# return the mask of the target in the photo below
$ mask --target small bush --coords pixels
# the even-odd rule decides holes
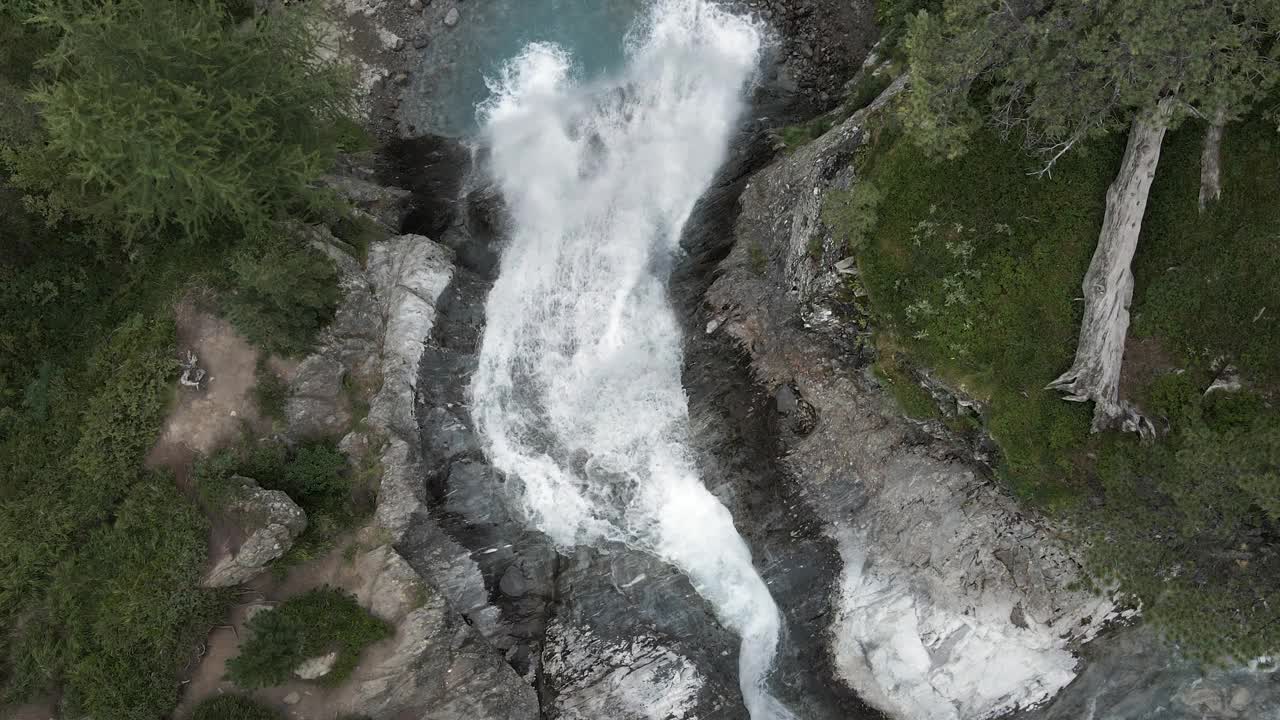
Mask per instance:
[[[56,569],[41,609],[19,626],[14,649],[19,653],[12,666],[11,691],[20,696],[62,684],[68,705],[77,715],[125,720],[153,720],[168,713],[176,701],[179,687],[176,675],[187,662],[196,637],[204,634],[222,611],[221,596],[197,587],[205,559],[207,527],[203,517],[176,491],[171,476],[154,476],[137,483],[116,511],[115,521],[90,533],[81,548]]]
[[[254,344],[265,351],[291,355],[301,354],[309,348],[316,333],[334,317],[341,295],[337,280],[337,270],[329,258],[306,246],[290,243],[282,239],[263,239],[236,252],[231,259],[234,289],[225,300],[228,319]]]
[[[284,716],[276,711],[249,698],[238,695],[218,695],[206,699],[197,706],[190,720],[284,720]]]
[[[254,397],[259,410],[264,416],[276,420],[283,420],[285,416],[285,406],[288,395],[288,385],[271,367],[265,355],[259,358],[256,370],[256,381],[254,389]]]
[[[345,455],[330,443],[318,442],[301,446],[285,468],[280,487],[291,495],[300,498],[303,503],[317,506],[345,500],[351,489],[350,479]]]
[[[353,671],[364,648],[393,634],[392,625],[371,615],[358,604],[354,597],[340,590],[325,587],[309,591],[286,602],[275,609],[258,614],[248,624],[250,639],[242,646],[240,654],[228,662],[228,677],[239,686],[251,689],[280,685],[293,677],[293,670],[305,660],[334,651],[339,652],[338,660],[331,671],[318,681],[326,686],[339,685]]]

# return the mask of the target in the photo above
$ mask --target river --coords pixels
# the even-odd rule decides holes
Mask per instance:
[[[690,449],[687,399],[681,383],[681,337],[666,285],[684,226],[727,154],[761,50],[762,31],[750,21],[701,0],[656,0],[628,32],[620,68],[594,76],[584,71],[569,47],[549,42],[530,43],[489,81],[493,96],[482,105],[483,137],[490,152],[490,170],[507,202],[513,225],[486,308],[486,328],[471,392],[473,414],[492,465],[517,482],[516,498],[525,518],[563,549],[614,542],[649,552],[683,571],[723,624],[742,638],[739,660],[740,687],[753,720],[786,720],[794,716],[765,689],[780,636],[781,615],[727,509],[700,481]]]

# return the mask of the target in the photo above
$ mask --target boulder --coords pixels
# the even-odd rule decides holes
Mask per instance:
[[[244,583],[262,573],[271,562],[284,555],[292,546],[294,541],[307,527],[306,513],[283,492],[262,489],[254,479],[234,475],[229,481],[229,499],[222,511],[232,524],[238,528],[243,538],[238,548],[226,551],[202,581],[203,587],[228,587]]]
[[[399,188],[389,187],[348,175],[328,175],[321,180],[326,186],[347,200],[353,205],[371,216],[390,232],[397,232],[410,210],[411,193]]]
[[[327,675],[333,668],[340,654],[336,650],[329,653],[307,659],[294,670],[294,674],[299,678],[305,680],[314,680]]]

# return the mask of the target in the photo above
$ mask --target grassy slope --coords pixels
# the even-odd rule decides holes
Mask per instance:
[[[954,384],[990,404],[989,428],[1005,450],[1010,480],[1019,494],[1045,503],[1074,494],[1070,480],[1077,468],[1068,449],[1083,443],[1087,429],[1088,409],[1062,402],[1042,388],[1071,362],[1077,330],[1079,285],[1093,249],[1101,216],[1100,202],[1112,172],[1112,155],[1102,152],[1070,158],[1052,180],[1039,181],[1025,175],[1026,157],[988,136],[980,136],[972,152],[955,162],[933,162],[910,142],[896,140],[890,131],[864,168],[885,199],[879,207],[880,222],[859,258],[865,282],[884,329],[922,363],[936,368]]]
[[[1200,128],[1193,126],[1170,135],[1154,186],[1140,248],[1135,260],[1134,334],[1160,337],[1182,360],[1203,368],[1220,355],[1237,364],[1254,381],[1274,388],[1280,381],[1280,205],[1276,201],[1280,171],[1280,138],[1274,124],[1255,119],[1230,126],[1224,137],[1223,200],[1202,216],[1197,210]]]
[[[1191,125],[1169,135],[1138,252],[1133,334],[1163,348],[1163,365],[1135,378],[1134,397],[1168,429],[1159,442],[1145,446],[1119,435],[1089,436],[1090,407],[1066,403],[1042,388],[1070,364],[1078,332],[1080,283],[1095,245],[1107,187],[1119,162],[1120,141],[1097,145],[1059,165],[1051,180],[1027,176],[1028,159],[1016,148],[980,134],[967,155],[955,161],[935,161],[895,133],[890,120],[861,162],[864,176],[879,192],[878,220],[857,254],[887,353],[879,370],[916,416],[927,412],[927,399],[905,387],[901,360],[933,368],[950,383],[987,402],[986,427],[1003,449],[1002,475],[1017,496],[1073,522],[1097,574],[1117,580],[1144,600],[1147,614],[1192,652],[1208,657],[1257,655],[1280,644],[1280,603],[1275,595],[1280,568],[1276,539],[1280,513],[1280,414],[1270,402],[1280,376],[1280,323],[1273,314],[1280,305],[1280,206],[1272,200],[1280,166],[1280,139],[1273,126],[1257,120],[1230,126],[1224,148],[1224,200],[1203,217],[1197,209],[1201,128]],[[1215,361],[1235,363],[1253,389],[1237,395],[1202,397]],[[846,220],[847,235],[864,232]]]

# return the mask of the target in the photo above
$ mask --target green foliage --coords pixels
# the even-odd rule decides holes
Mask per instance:
[[[18,628],[11,693],[21,696],[62,683],[70,708],[93,717],[149,720],[166,714],[176,702],[178,690],[177,674],[189,660],[194,637],[203,634],[222,610],[219,595],[196,587],[205,559],[206,525],[202,516],[176,492],[171,476],[149,477],[135,484],[116,511],[114,522],[94,530],[81,547],[56,568],[42,606]]]
[[[1280,609],[1274,601],[1274,586],[1280,575],[1280,556],[1270,535],[1280,514],[1280,421],[1274,413],[1262,413],[1258,404],[1247,425],[1215,426],[1201,417],[1203,409],[1195,399],[1178,413],[1183,419],[1172,436],[1152,446],[1118,438],[1105,445],[1098,471],[1108,501],[1079,521],[1092,532],[1089,555],[1093,570],[1144,600],[1144,614],[1193,654],[1208,661],[1233,656],[1238,662],[1273,652],[1280,643]]]
[[[349,507],[352,485],[346,457],[333,443],[321,441],[304,444],[292,450],[281,444],[265,442],[245,443],[218,452],[197,462],[194,476],[198,487],[207,501],[214,501],[221,496],[222,484],[233,475],[240,475],[254,479],[264,488],[284,491],[310,513],[327,509],[337,511]]]
[[[137,479],[143,456],[158,433],[172,374],[173,327],[170,321],[149,321],[136,314],[120,326],[90,359],[76,385],[93,389],[85,400],[74,396],[61,379],[51,376],[44,407],[48,422],[9,435],[0,457],[4,458],[3,495],[6,501],[0,509],[0,587],[0,618],[8,618],[44,586],[49,572],[90,527],[104,520]],[[62,423],[71,423],[73,433],[66,433]]]
[[[172,386],[171,381],[177,366],[171,350],[175,346],[174,327],[171,318],[148,319],[136,314],[113,333],[104,350],[90,360],[89,381],[102,389],[88,400],[78,445],[74,453],[74,466],[86,476],[97,480],[107,486],[116,478],[127,478],[136,472],[146,451],[157,438]]]
[[[53,221],[64,216],[83,218],[137,239],[173,224],[187,237],[202,238],[219,226],[262,229],[281,211],[310,196],[309,183],[330,168],[338,146],[333,127],[351,108],[348,74],[333,62],[320,60],[318,33],[297,13],[267,13],[254,18],[248,31],[237,27],[217,0],[65,0],[40,4],[38,25],[58,34],[58,44],[42,62],[51,79],[39,83],[31,98],[41,107],[46,142],[29,144],[9,153],[16,183],[36,195],[42,209]]]
[[[986,132],[975,136],[975,152],[951,161],[933,159],[911,141],[889,129],[866,159],[861,180],[874,188],[861,203],[848,196],[826,200],[824,217],[837,233],[860,243],[859,267],[881,329],[889,333],[916,362],[936,370],[947,382],[989,404],[988,428],[1004,450],[1005,474],[1018,494],[1051,505],[1078,493],[1077,458],[1067,450],[1084,442],[1088,429],[1087,411],[1043,391],[1044,385],[1071,361],[1078,325],[1077,309],[1071,302],[1093,249],[1111,168],[1109,151],[1068,157],[1058,178],[1040,181],[1025,175],[1022,154]],[[891,203],[874,203],[878,196],[894,199]]]
[[[253,392],[258,409],[264,416],[276,420],[283,420],[285,416],[285,405],[288,395],[288,385],[271,367],[265,355],[259,357],[256,369],[256,380]]]
[[[264,239],[257,244],[244,247],[233,255],[230,262],[235,288],[225,300],[228,318],[251,342],[267,351],[290,355],[303,353],[310,345],[319,329],[331,321],[341,298],[336,269],[332,261],[317,251],[284,239]]]
[[[260,337],[297,352],[331,315],[338,296],[332,263],[289,239],[273,238],[267,226],[289,227],[288,214],[314,211],[309,181],[329,167],[334,150],[351,133],[338,114],[347,106],[345,83],[335,65],[312,62],[315,38],[299,13],[272,14],[236,26],[249,4],[136,0],[0,3],[0,233],[6,250],[0,258],[0,634],[0,704],[58,692],[77,716],[147,720],[169,715],[177,696],[176,676],[220,610],[222,597],[195,589],[206,549],[203,520],[167,479],[142,472],[143,457],[156,439],[176,375],[173,303],[193,285],[204,289]],[[39,24],[17,24],[15,13],[44,12]],[[287,273],[273,276],[253,261]]]
[[[844,108],[851,113],[864,108],[870,104],[885,90],[890,86],[898,73],[895,65],[881,69],[879,72],[869,72],[860,77],[848,93],[844,101]]]
[[[868,180],[862,180],[846,190],[830,190],[823,199],[822,214],[823,222],[843,235],[847,249],[851,254],[859,251],[867,240],[878,219],[878,209],[883,197],[874,183]]]
[[[1280,281],[1280,253],[1275,252],[1280,235],[1280,206],[1274,201],[1276,177],[1280,177],[1280,138],[1272,124],[1258,117],[1228,126],[1223,137],[1222,199],[1202,214],[1198,211],[1199,157],[1203,126],[1194,123],[1167,137],[1161,165],[1152,188],[1139,252],[1134,261],[1137,304],[1132,332],[1141,336],[1158,336],[1175,352],[1201,369],[1219,357],[1241,369],[1249,379],[1273,388],[1280,382]]]
[[[1174,353],[1175,366],[1134,391],[1136,400],[1169,434],[1148,445],[1119,435],[1089,436],[1087,408],[1056,399],[1041,388],[1072,360],[1079,308],[1072,303],[1093,247],[1118,146],[1095,143],[1063,159],[1051,180],[1027,177],[1019,152],[983,130],[973,135],[973,151],[953,161],[935,159],[890,129],[864,158],[860,172],[894,203],[883,203],[859,253],[860,269],[879,327],[889,337],[877,369],[912,415],[924,413],[923,391],[906,387],[899,352],[986,403],[986,428],[1002,448],[1002,475],[1019,495],[1072,521],[1085,540],[1091,570],[1142,600],[1145,616],[1196,657],[1246,659],[1280,647],[1280,608],[1273,591],[1280,579],[1280,552],[1275,533],[1280,514],[1280,414],[1275,407],[1277,328],[1259,308],[1279,306],[1275,282],[1280,211],[1267,201],[1279,171],[1280,144],[1266,121],[1251,120],[1227,128],[1222,204],[1201,216],[1197,209],[1201,128],[1191,125],[1170,134],[1135,263],[1134,329]],[[1261,393],[1203,392],[1223,362],[1233,363]],[[833,222],[838,228],[858,227],[856,214]]]
[[[284,716],[269,707],[262,705],[247,697],[238,695],[216,695],[205,700],[197,706],[190,720],[284,720]]]
[[[220,507],[230,499],[228,480],[233,474],[253,478],[264,488],[284,491],[308,513],[308,526],[283,558],[273,564],[272,570],[282,576],[293,566],[322,556],[331,550],[341,534],[353,526],[372,509],[373,491],[354,482],[345,456],[330,442],[312,442],[293,449],[271,442],[250,443],[246,442],[197,461],[194,474],[197,488],[204,503],[211,508]]]
[[[331,671],[318,681],[329,686],[340,684],[354,669],[364,648],[393,634],[392,625],[365,612],[351,595],[328,587],[309,591],[291,599],[274,609],[256,615],[246,626],[252,636],[242,646],[240,654],[227,663],[228,677],[240,687],[257,688],[279,685],[291,679],[293,670],[306,659],[335,651],[340,655]]]
[[[878,0],[876,4],[876,19],[881,31],[882,44],[892,53],[898,53],[900,43],[907,30],[910,20],[922,11],[932,14],[940,13],[944,0]]]
[[[803,123],[782,128],[779,132],[779,139],[788,150],[794,150],[811,142],[826,133],[835,123],[831,117],[823,115]]]
[[[1273,2],[1137,0],[1104,0],[1089,3],[1060,0],[1034,0],[1024,3],[993,3],[988,0],[944,0],[942,12],[922,13],[911,18],[907,46],[913,80],[906,101],[908,126],[920,143],[951,158],[964,149],[975,128],[990,123],[1004,131],[1020,133],[1027,147],[1041,153],[1046,168],[1075,144],[1125,126],[1137,115],[1150,112],[1162,97],[1177,96],[1179,117],[1191,108],[1209,117],[1220,110],[1233,117],[1242,114],[1277,81],[1278,67],[1270,51],[1278,18]]]
[[[309,443],[300,447],[284,471],[280,488],[307,504],[315,506],[346,498],[351,488],[345,455],[330,443]]]

